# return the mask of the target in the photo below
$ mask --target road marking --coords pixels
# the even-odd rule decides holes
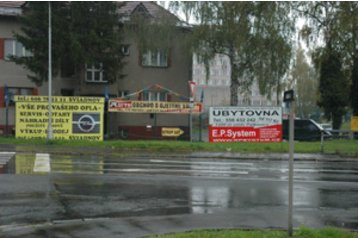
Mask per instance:
[[[251,166],[255,165],[252,163],[240,162],[234,163],[232,162],[216,161],[207,162],[203,161],[194,161],[176,160],[161,160],[151,159],[150,162],[157,163],[171,163],[188,164],[204,164],[221,165],[238,165]]]
[[[158,173],[162,172],[171,173],[188,173],[201,174],[199,173],[206,174],[216,174],[233,175],[235,174],[246,175],[249,173],[246,171],[230,171],[210,170],[194,170],[190,169],[186,170],[179,170],[155,169],[142,169],[134,168],[130,168],[128,169],[106,169],[106,171],[121,172],[153,172]]]
[[[37,153],[36,155],[36,159],[35,159],[33,171],[36,172],[49,172],[51,171],[50,164],[50,155],[48,154],[41,153]]]

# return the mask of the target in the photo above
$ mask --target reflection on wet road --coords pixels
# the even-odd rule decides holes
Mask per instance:
[[[68,220],[82,220],[142,216],[150,216],[180,214],[206,214],[229,213],[235,211],[245,212],[249,214],[277,214],[287,210],[287,161],[217,159],[195,158],[160,158],[141,156],[127,156],[122,158],[90,156],[68,156],[37,154],[16,154],[2,171],[0,189],[0,225],[57,222]],[[323,161],[295,161],[294,188],[295,226],[330,225],[358,230],[358,162],[346,161],[337,162]]]
[[[207,159],[203,158],[163,159],[153,159],[146,157],[130,157],[120,158],[102,157],[94,156],[90,157],[53,155],[50,160],[48,154],[17,154],[12,162],[15,166],[10,173],[23,174],[40,174],[51,170],[51,174],[83,174],[94,175],[98,174],[117,175],[129,174],[158,175],[191,176],[203,176],[224,178],[239,177],[246,179],[283,180],[287,180],[288,167],[286,161],[268,161],[248,160],[242,161],[230,159]],[[325,161],[296,161],[294,170],[295,174],[295,180],[322,181],[337,181],[358,182],[358,163],[353,163],[350,161],[335,162]]]

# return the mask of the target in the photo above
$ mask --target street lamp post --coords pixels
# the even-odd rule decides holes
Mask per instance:
[[[190,142],[194,141],[193,140],[192,135],[192,110],[194,107],[194,92],[196,84],[194,81],[190,80],[189,83],[190,94],[189,103],[190,110],[189,119],[189,130],[190,130],[189,134],[190,138]]]
[[[289,116],[289,181],[288,212],[288,236],[292,238],[293,232],[293,172],[294,150],[294,92],[293,90],[289,90],[284,93],[284,103],[288,103],[290,111]]]
[[[48,123],[47,136],[48,140],[54,139],[53,138],[52,117],[52,49],[51,42],[52,44],[51,19],[51,4],[49,0],[48,10],[49,18],[48,37]]]
[[[189,125],[190,129],[189,127],[190,133],[190,142],[194,141],[193,140],[192,135],[193,135],[192,130],[192,126],[193,128],[192,123],[192,110],[194,106],[194,101],[193,97],[190,97],[189,105],[190,109],[190,122],[189,120],[190,127]]]

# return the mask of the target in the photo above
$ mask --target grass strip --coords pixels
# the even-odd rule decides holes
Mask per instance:
[[[87,141],[79,140],[75,141],[67,140],[53,140],[49,141],[45,139],[17,139],[13,137],[0,137],[0,144],[21,145],[31,145],[71,147],[105,148],[118,150],[129,151],[141,150],[148,151],[173,152],[193,152],[197,151],[218,152],[231,152],[254,153],[288,153],[288,142],[266,143],[247,143],[242,142],[230,143],[219,143],[197,142],[191,143],[187,141],[147,141],[140,140],[136,141],[122,140],[106,140],[101,142],[95,141]],[[358,142],[353,140],[330,140],[324,142],[324,153],[335,154],[358,157]],[[295,153],[320,153],[321,149],[321,142],[295,142]]]
[[[173,234],[157,235],[151,236],[148,238],[289,238],[289,237],[286,231],[255,231],[233,230],[205,230],[201,231],[197,231],[181,233]],[[308,228],[301,228],[295,231],[292,238],[358,238],[358,234],[347,231],[342,230],[335,228],[328,227],[326,228],[317,230]]]

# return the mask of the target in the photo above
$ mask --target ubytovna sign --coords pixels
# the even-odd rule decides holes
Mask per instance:
[[[279,107],[211,107],[209,111],[209,142],[233,142],[237,141],[250,142],[274,142],[282,140],[282,109]]]

